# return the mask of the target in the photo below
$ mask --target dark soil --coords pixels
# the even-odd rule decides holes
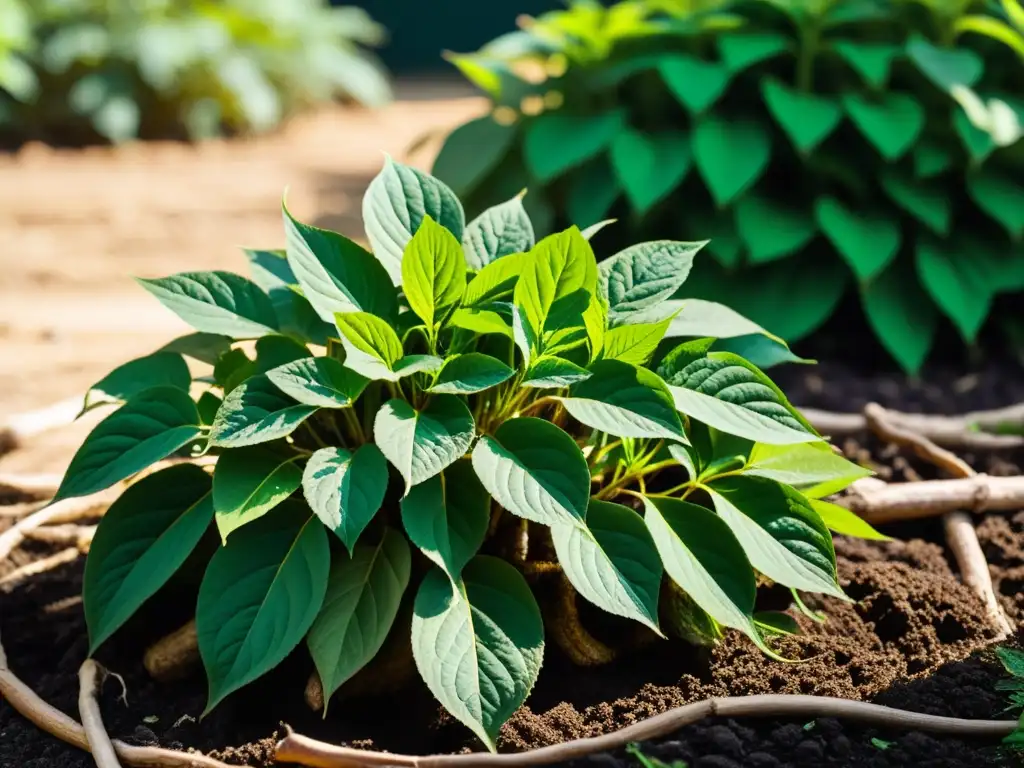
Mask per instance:
[[[825,598],[814,604],[829,616],[824,625],[800,618],[804,635],[779,642],[779,653],[805,663],[788,665],[771,661],[735,632],[713,650],[665,640],[598,671],[574,668],[550,643],[537,689],[501,732],[500,750],[514,751],[612,731],[667,709],[711,696],[799,692],[871,701],[914,711],[969,718],[1008,718],[1006,695],[994,687],[1006,675],[990,650],[993,634],[974,595],[953,574],[938,520],[925,520],[885,529],[902,540],[879,544],[836,538],[840,577],[853,605]],[[110,733],[129,742],[208,751],[226,761],[255,766],[269,765],[282,720],[304,733],[333,742],[410,753],[452,752],[478,748],[461,725],[443,713],[422,685],[412,681],[400,694],[354,701],[334,701],[327,721],[305,708],[301,694],[312,665],[302,647],[274,672],[230,698],[199,724],[206,695],[202,672],[175,684],[156,684],[140,664],[143,647],[187,620],[189,584],[174,584],[105,648],[98,659],[126,679],[130,707],[116,701],[121,688],[111,680],[100,703]],[[829,719],[810,722],[710,719],[642,747],[648,756],[670,762],[683,759],[692,768],[765,768],[779,766],[909,766],[963,768],[991,765],[1024,765],[1024,758],[1007,752],[994,741],[967,741],[913,732],[887,732]],[[56,707],[76,716],[77,670],[88,650],[80,599],[82,560],[0,594],[0,629],[13,671]],[[870,399],[903,409],[951,412],[1024,400],[1024,377],[999,370],[1000,388],[981,375],[969,394],[957,395],[951,378],[928,377],[928,384],[899,384],[897,377],[857,378],[833,365],[815,369],[791,367],[785,372],[797,403],[853,411]],[[980,516],[978,529],[998,591],[1011,617],[1024,620],[1024,512]],[[6,706],[0,705],[0,768],[88,768],[91,758],[36,730]],[[865,438],[843,446],[848,452],[868,457],[896,481],[929,475],[929,469]],[[971,456],[978,470],[1015,474],[1023,455]],[[637,764],[637,757],[621,752],[600,754],[577,762],[595,768]],[[788,608],[788,592],[768,586],[758,596],[764,609]],[[40,546],[17,551],[18,564],[50,551]],[[833,383],[816,389],[814,374]],[[0,576],[15,566],[0,563]],[[933,394],[932,385],[954,395]]]

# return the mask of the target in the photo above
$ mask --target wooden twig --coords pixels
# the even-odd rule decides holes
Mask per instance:
[[[196,624],[194,619],[177,630],[159,640],[147,649],[144,655],[144,665],[150,676],[159,681],[164,682],[180,679],[188,674],[200,661]]]
[[[0,489],[17,492],[21,495],[37,498],[51,498],[56,492],[63,476],[56,474],[22,474],[0,473]]]
[[[28,539],[49,543],[60,544],[73,544],[83,553],[87,552],[96,531],[97,525],[82,525],[71,523],[41,527],[23,531],[23,536]]]
[[[90,747],[84,728],[72,718],[45,702],[9,669],[2,643],[0,643],[0,698],[40,729],[73,746],[88,751]],[[112,743],[115,752],[123,764],[140,768],[238,768],[198,753],[184,752],[154,747],[144,747],[129,745],[115,739]]]
[[[98,768],[121,768],[111,740],[104,726],[96,697],[103,671],[95,661],[87,659],[82,665],[79,671],[80,692],[79,697],[79,712],[88,745]]]
[[[110,505],[120,494],[123,487],[119,485],[89,496],[65,499],[48,506],[21,520],[9,529],[0,535],[0,560],[6,559],[12,550],[19,546],[25,537],[25,532],[46,525],[61,522],[70,522],[90,515]]]
[[[496,754],[486,753],[416,756],[367,751],[328,744],[289,731],[276,747],[276,760],[281,763],[293,763],[312,768],[356,768],[382,766],[397,766],[401,768],[513,768],[556,764],[601,752],[620,749],[631,743],[663,737],[687,725],[712,717],[767,717],[781,719],[841,718],[880,728],[935,732],[962,737],[999,738],[1013,732],[1017,726],[1016,720],[968,720],[899,710],[872,703],[806,695],[765,694],[708,699],[676,708],[608,734],[580,739],[518,753]]]
[[[1013,632],[1013,626],[996,598],[988,565],[971,519],[964,512],[955,511],[944,514],[943,523],[947,542],[954,555],[964,583],[975,592],[984,605],[990,624],[995,627],[998,633],[996,640],[1002,640]],[[971,466],[951,452],[934,444],[931,440],[889,420],[887,411],[876,403],[869,403],[863,411],[869,426],[879,438],[911,449],[920,457],[956,478],[963,479],[976,479],[978,475]]]
[[[980,474],[970,478],[901,483],[865,483],[858,481],[851,485],[846,496],[836,501],[873,524],[929,517],[965,509],[972,512],[1017,510],[1024,507],[1024,476],[996,477]]]
[[[52,555],[32,562],[15,570],[0,578],[0,586],[4,587],[19,583],[29,577],[36,576],[59,567],[63,565],[77,560],[81,553],[77,546],[73,546]]]
[[[29,438],[55,428],[71,424],[82,410],[84,400],[83,396],[79,395],[58,402],[44,408],[11,417],[4,424],[0,425],[0,454],[13,450]]]
[[[890,422],[927,438],[937,445],[972,450],[997,450],[1024,447],[1024,435],[1008,434],[992,434],[994,430],[1016,427],[1024,430],[1024,403],[996,410],[972,412],[957,416],[927,415],[888,411]],[[818,431],[831,437],[853,435],[867,431],[869,427],[867,419],[863,413],[837,413],[804,407],[801,412]]]

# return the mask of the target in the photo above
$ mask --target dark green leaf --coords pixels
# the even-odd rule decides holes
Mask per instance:
[[[877,89],[883,88],[887,83],[893,62],[901,53],[900,47],[886,43],[876,43],[845,40],[839,40],[831,44],[833,49],[854,69],[860,74],[867,84]]]
[[[746,32],[742,31],[723,34],[717,38],[719,54],[728,71],[734,74],[746,69],[757,63],[780,54],[790,48],[789,40],[783,35],[770,32]]]
[[[263,374],[251,377],[230,392],[226,397],[216,416],[210,435],[211,445],[223,447],[238,447],[268,442],[289,435],[307,418],[318,409],[314,406],[304,405],[285,395]]]
[[[917,273],[923,285],[934,301],[953,322],[967,343],[973,342],[988,314],[993,296],[984,272],[979,269],[978,254],[963,252],[945,243],[926,238],[919,238],[916,249],[916,259]]]
[[[693,133],[692,144],[696,164],[718,207],[725,206],[758,180],[767,168],[771,155],[771,135],[760,122],[748,120],[726,120],[710,114],[698,120]]]
[[[658,65],[658,70],[669,89],[682,104],[693,114],[701,113],[714,104],[724,93],[731,78],[731,73],[728,68],[720,64],[702,61],[683,54],[670,54],[662,57]]]
[[[423,321],[430,333],[461,299],[466,287],[466,264],[461,245],[449,231],[435,222],[429,215],[425,215],[419,227],[405,248],[402,264],[402,286],[410,307]]]
[[[185,464],[168,468],[149,476],[130,486],[110,507],[101,520],[90,547],[83,580],[83,603],[90,641],[90,655],[175,573],[201,539],[213,516],[209,476],[197,466]]]
[[[830,135],[840,123],[843,115],[842,110],[836,102],[829,98],[791,89],[777,80],[767,79],[762,82],[761,89],[765,102],[773,116],[791,140],[798,151],[802,153],[809,153]]]
[[[235,338],[254,338],[276,331],[279,325],[272,301],[255,283],[228,271],[180,273],[166,278],[150,279],[136,278],[138,282],[164,305],[200,332],[225,335]]]
[[[614,139],[610,152],[613,167],[634,210],[642,216],[679,186],[687,175],[692,163],[692,156],[688,135],[681,131],[641,132],[625,128]]]
[[[496,260],[511,255],[528,251],[535,245],[535,237],[532,224],[523,205],[523,195],[518,195],[503,203],[489,208],[467,225],[464,236],[465,258],[470,269],[480,270]]]
[[[296,647],[313,623],[323,603],[330,567],[330,550],[323,526],[300,507],[284,505],[238,533],[229,545],[218,550],[209,563],[199,591],[196,613],[198,644],[209,682],[209,698],[205,713],[209,712],[229,694],[266,673],[278,664]]]
[[[969,155],[974,165],[979,165],[995,150],[996,145],[991,134],[973,124],[964,109],[955,109],[953,117],[953,125]]]
[[[859,94],[846,93],[843,97],[843,103],[847,112],[862,134],[880,153],[886,160],[893,161],[905,154],[919,137],[925,123],[924,108],[912,97],[901,93],[890,92],[871,100]]]
[[[231,348],[232,340],[229,336],[196,332],[173,340],[157,350],[158,354],[164,352],[181,354],[211,365],[215,364],[220,356]]]
[[[736,202],[734,210],[737,231],[746,245],[750,261],[756,263],[772,261],[785,257],[801,249],[815,236],[817,229],[815,220],[806,210],[792,206],[776,197],[759,194],[753,189]]]
[[[104,419],[92,430],[74,456],[52,502],[71,497],[85,496],[107,488],[173,453],[200,435],[199,416],[195,404],[184,391],[173,387],[155,387],[138,394]]]
[[[121,403],[148,389],[161,386],[179,389],[187,393],[191,383],[191,375],[187,365],[180,354],[168,352],[157,352],[150,355],[133,360],[119,366],[90,387],[84,399],[83,412],[104,404]]]
[[[431,174],[443,181],[460,197],[467,197],[497,166],[508,152],[516,137],[517,129],[513,126],[499,124],[489,114],[463,123],[448,135],[432,166]]]
[[[952,153],[937,144],[924,140],[917,143],[913,151],[914,171],[917,178],[930,178],[946,171],[953,163]]]
[[[977,173],[967,174],[967,190],[979,208],[991,217],[1004,228],[1014,240],[1019,240],[1024,234],[1024,187],[1007,177],[987,169]]]
[[[475,427],[472,414],[463,402],[454,395],[435,395],[419,412],[403,400],[393,399],[384,404],[377,413],[374,424],[374,439],[379,448],[406,481],[406,494],[416,485],[434,476],[463,456],[475,437]]]
[[[937,327],[938,314],[934,305],[920,288],[910,266],[898,262],[862,288],[861,294],[863,307],[869,322],[882,344],[907,372],[916,373],[922,365],[934,338]]]
[[[952,213],[950,200],[945,191],[913,179],[907,175],[894,170],[887,170],[880,175],[880,181],[885,192],[901,207],[938,234],[945,235],[949,233],[950,221]]]
[[[901,231],[898,221],[880,209],[852,211],[834,197],[819,197],[815,204],[815,213],[820,227],[860,280],[867,281],[882,273],[897,255],[901,242]]]
[[[531,174],[540,182],[546,183],[607,149],[625,123],[625,114],[622,110],[583,116],[558,113],[548,113],[533,119],[526,128],[523,150],[525,163]]]
[[[462,394],[469,394],[486,390],[508,380],[515,372],[501,361],[486,354],[473,352],[448,358],[428,391],[435,393]]]
[[[253,446],[227,451],[219,458],[214,472],[213,487],[213,502],[217,527],[223,542],[227,542],[228,537],[233,531],[262,517],[289,497],[302,483],[302,471],[297,464],[299,456],[276,451],[264,446]]]
[[[542,356],[531,363],[520,386],[528,388],[563,388],[587,379],[592,375],[589,371],[563,358],[548,356]]]
[[[786,363],[812,364],[817,361],[799,357],[791,351],[785,343],[768,335],[756,334],[717,340],[711,348],[715,351],[731,352],[745,359],[762,370]]]
[[[621,193],[619,183],[606,156],[602,155],[575,171],[569,180],[566,203],[566,210],[570,221],[579,226],[592,224],[604,218]]]
[[[341,408],[351,405],[358,397],[368,383],[365,378],[344,366],[341,362],[329,357],[307,357],[274,368],[267,372],[267,377],[277,388],[296,401],[305,405],[330,408]]]
[[[343,448],[331,447],[319,449],[310,458],[302,475],[303,493],[309,506],[325,526],[335,532],[350,552],[354,551],[357,540],[383,503],[389,480],[387,463],[379,448],[373,444],[363,444],[353,453]]]
[[[696,255],[707,242],[684,242],[661,240],[633,245],[599,264],[600,287],[609,304],[609,322],[613,325],[640,321],[640,313],[658,308],[677,291],[687,278]]]
[[[1008,673],[1015,678],[1024,679],[1024,652],[1019,650],[1003,646],[995,647],[995,652],[1000,661]]]

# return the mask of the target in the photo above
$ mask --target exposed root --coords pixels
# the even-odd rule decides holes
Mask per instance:
[[[943,523],[947,542],[954,555],[964,583],[974,591],[984,604],[989,621],[998,631],[997,640],[1002,640],[1013,632],[1013,627],[1000,605],[995,595],[988,566],[971,519],[964,512],[955,511],[944,514]],[[929,439],[891,421],[888,412],[878,404],[870,403],[864,408],[864,414],[871,429],[882,439],[913,450],[918,456],[959,479],[975,479],[979,477],[970,465],[949,451],[938,446]]]
[[[36,529],[42,526],[62,522],[72,522],[91,515],[108,506],[120,495],[121,487],[117,486],[85,497],[69,498],[50,505],[21,520],[15,525],[0,535],[0,560],[4,560],[24,540],[26,531]]]
[[[14,492],[20,495],[38,499],[51,498],[56,492],[63,476],[55,474],[22,474],[0,473],[0,488],[8,492]]]
[[[597,666],[609,663],[616,658],[616,651],[593,637],[581,623],[576,602],[577,596],[575,589],[563,574],[558,580],[557,596],[553,606],[549,610],[550,615],[545,623],[557,645],[569,658],[575,664],[582,666]]]
[[[17,520],[34,513],[44,507],[46,502],[32,501],[34,502],[25,502],[0,506],[0,519],[13,519]]]
[[[79,700],[79,711],[89,748],[98,768],[121,768],[112,743],[104,726],[96,697],[101,680],[105,673],[93,659],[87,659],[82,665],[79,672],[80,689]]]
[[[90,752],[90,743],[82,725],[44,701],[9,669],[3,647],[0,642],[0,698],[40,729],[71,745]],[[235,768],[222,762],[198,753],[177,751],[153,747],[144,747],[129,745],[115,739],[111,745],[122,764],[142,768]]]
[[[196,625],[194,619],[177,630],[154,643],[144,654],[144,666],[152,678],[162,682],[168,682],[186,677],[200,662]]]
[[[858,480],[848,490],[847,495],[836,501],[873,524],[929,517],[959,510],[967,510],[972,512],[1017,510],[1024,507],[1024,476],[996,477],[979,474],[970,478],[901,483],[885,483],[874,478],[863,478],[877,482],[868,483]]]
[[[98,526],[94,525],[83,526],[71,523],[42,527],[35,529],[30,529],[23,532],[25,538],[48,543],[61,544],[74,544],[81,552],[87,553]]]
[[[9,573],[0,579],[0,587],[7,587],[21,582],[30,577],[39,575],[76,560],[82,554],[78,546],[72,546],[57,553],[25,565]]]
[[[16,448],[29,438],[55,428],[71,424],[81,412],[85,399],[80,395],[57,402],[44,408],[11,417],[0,428],[0,455]]]

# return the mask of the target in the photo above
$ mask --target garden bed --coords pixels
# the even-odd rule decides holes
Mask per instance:
[[[1008,718],[1006,695],[994,687],[1005,674],[989,649],[995,635],[979,602],[952,571],[938,517],[884,528],[900,541],[876,543],[837,538],[840,580],[856,605],[825,599],[816,604],[830,617],[824,626],[801,618],[805,636],[783,640],[777,647],[784,656],[806,660],[804,664],[786,665],[770,661],[735,631],[715,651],[701,651],[678,641],[660,642],[600,670],[574,668],[551,648],[539,682],[526,706],[505,726],[498,747],[505,752],[606,733],[677,706],[709,697],[772,693],[810,694],[871,701],[906,710],[974,719]],[[444,714],[419,682],[383,697],[350,702],[337,697],[326,720],[308,709],[301,694],[312,664],[302,647],[281,667],[197,722],[207,696],[202,673],[172,685],[150,680],[140,661],[146,645],[188,620],[188,600],[173,601],[191,590],[187,585],[170,585],[158,611],[145,611],[99,654],[99,661],[126,678],[129,707],[117,701],[120,686],[110,680],[100,701],[110,734],[131,743],[196,748],[233,763],[269,766],[284,721],[302,733],[332,742],[416,754],[476,749],[462,726]],[[644,747],[649,755],[666,760],[686,759],[691,767],[863,765],[981,766],[1014,764],[995,740],[965,741],[951,737],[875,729],[826,718],[818,721],[708,719]],[[3,593],[0,627],[12,670],[48,701],[69,714],[76,715],[76,672],[88,652],[80,595],[83,558]],[[776,376],[799,404],[854,411],[869,399],[902,409],[950,412],[1024,401],[1019,369],[999,365],[966,377],[938,369],[916,384],[886,375],[860,379],[838,365],[792,367]],[[1015,622],[1024,618],[1020,589],[1024,572],[1024,516],[1024,512],[978,515],[978,532],[1002,606]],[[92,765],[89,755],[56,742],[4,706],[0,711],[0,765],[75,768]],[[871,439],[838,441],[849,454],[880,462],[880,473],[898,481],[934,471]],[[1019,452],[968,457],[975,469],[993,474],[1018,474]],[[0,574],[52,551],[34,544],[0,566]],[[786,590],[761,589],[760,607],[777,610],[789,604]],[[605,767],[637,759],[623,752],[602,754],[580,761]]]

